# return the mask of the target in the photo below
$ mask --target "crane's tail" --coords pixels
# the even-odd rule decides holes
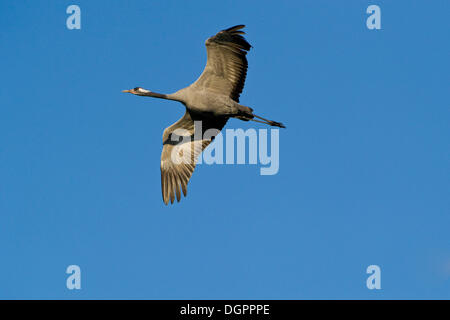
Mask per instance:
[[[279,127],[282,128],[286,128],[282,123],[271,120],[269,120],[253,114],[253,109],[249,107],[243,106],[239,106],[239,112],[237,116],[235,117],[237,118],[244,121],[252,121],[267,124],[271,126]]]

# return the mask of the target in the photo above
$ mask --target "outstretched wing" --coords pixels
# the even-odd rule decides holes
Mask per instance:
[[[244,32],[239,30],[245,27],[244,25],[238,25],[221,31],[214,36],[207,39],[205,43],[207,50],[207,64],[202,74],[191,86],[201,89],[205,89],[220,94],[226,95],[237,102],[239,102],[239,98],[244,86],[247,72],[248,64],[246,57],[247,51],[250,51],[251,46],[242,35]]]
[[[163,136],[163,148],[161,156],[161,185],[163,200],[166,205],[170,202],[173,203],[176,195],[177,202],[181,201],[181,190],[186,197],[187,193],[187,185],[195,168],[198,155],[207,147],[227,122],[228,118],[205,118],[198,115],[187,110],[183,117],[164,131]]]

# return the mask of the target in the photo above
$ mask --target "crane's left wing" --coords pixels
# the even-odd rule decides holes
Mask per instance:
[[[195,168],[197,159],[200,154],[211,142],[227,122],[228,118],[205,118],[198,115],[187,110],[183,117],[164,131],[163,136],[163,148],[161,156],[161,185],[163,201],[167,205],[169,201],[173,203],[176,195],[177,202],[181,201],[181,190],[186,197],[187,193],[187,185]],[[209,135],[204,135],[207,130]]]
[[[197,80],[191,86],[201,89],[205,89],[219,94],[223,94],[238,102],[245,83],[248,65],[246,54],[250,50],[251,46],[242,35],[246,33],[240,30],[246,26],[243,25],[238,25],[221,31],[214,36],[207,39],[205,43],[207,50],[207,62],[204,71]]]

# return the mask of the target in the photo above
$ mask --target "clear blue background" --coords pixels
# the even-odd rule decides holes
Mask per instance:
[[[135,299],[351,299],[450,298],[449,110],[449,1],[91,1],[0,1],[0,298]],[[241,103],[252,107],[261,115],[286,123],[287,129],[280,132],[280,172],[273,176],[260,176],[258,165],[199,165],[189,185],[189,195],[179,203],[166,208],[161,199],[159,166],[162,130],[181,117],[184,111],[180,104],[122,94],[121,90],[139,86],[168,94],[192,83],[202,71],[206,58],[204,40],[223,28],[246,23],[247,38],[254,47],[249,54],[249,72]],[[366,7],[378,3],[382,12],[382,30],[373,31],[366,29]],[[366,289],[366,268],[373,263],[382,267],[381,291]],[[73,263],[82,269],[82,290],[66,289],[66,268]],[[66,29],[66,7],[74,3],[81,7],[82,30]],[[226,128],[264,128],[259,124],[231,120]]]

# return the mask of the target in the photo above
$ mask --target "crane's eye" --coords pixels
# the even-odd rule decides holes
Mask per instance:
[[[139,87],[135,87],[134,90],[136,91],[140,91],[138,90],[142,88]]]

